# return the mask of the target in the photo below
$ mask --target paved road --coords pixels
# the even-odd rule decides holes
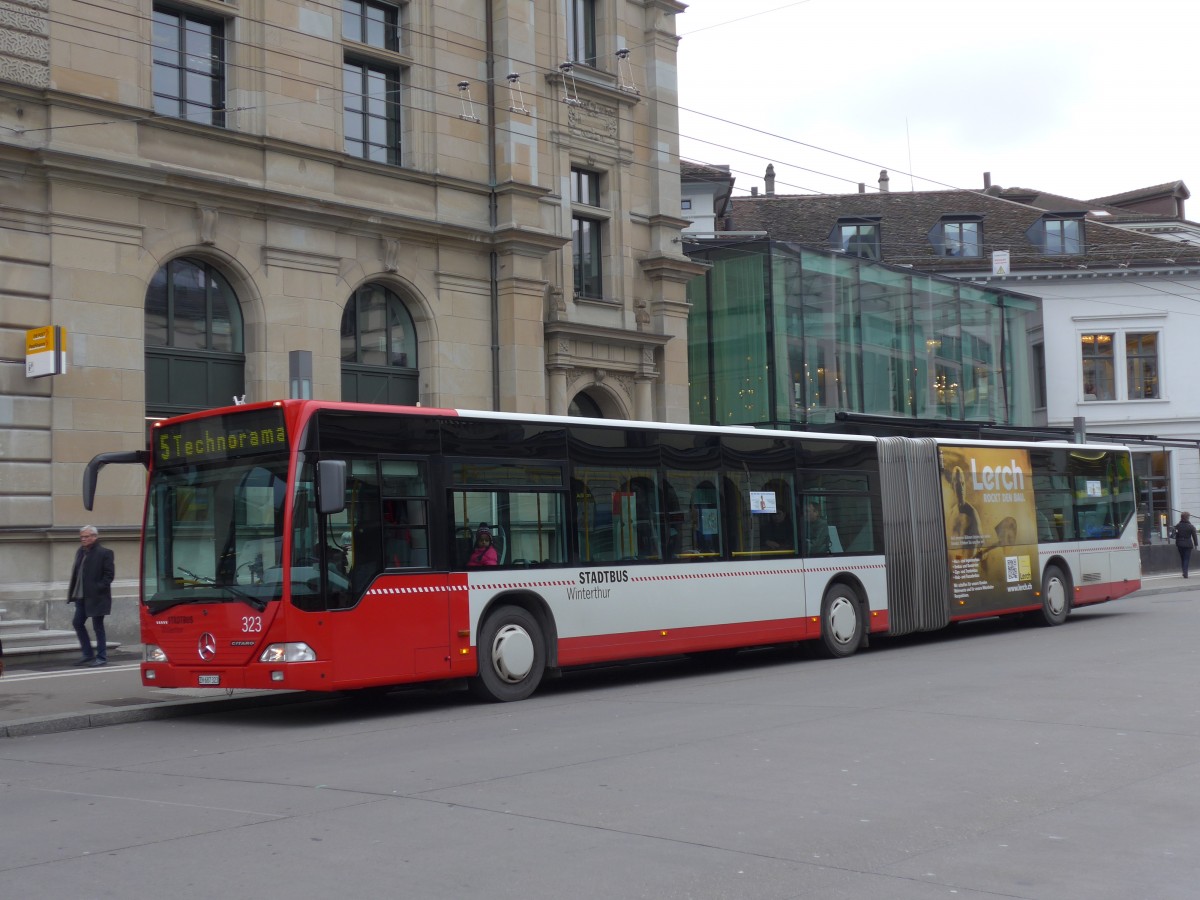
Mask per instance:
[[[182,898],[364,896],[530,898],[956,898],[1102,900],[1200,898],[1200,707],[1194,635],[1200,622],[1200,594],[1169,590],[1083,611],[1062,628],[1037,629],[996,622],[971,623],[937,635],[882,642],[848,660],[828,661],[777,651],[750,654],[730,668],[706,670],[678,661],[577,673],[517,705],[480,705],[462,694],[402,691],[370,704],[334,699],[265,708],[222,708],[209,714],[0,740],[0,883],[5,897],[127,897],[152,891]]]

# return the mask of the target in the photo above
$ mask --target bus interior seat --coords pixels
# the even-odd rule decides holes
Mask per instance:
[[[845,552],[836,526],[831,525],[827,527],[830,543],[830,551],[835,554],[839,554]]]
[[[455,534],[455,556],[457,563],[460,568],[465,568],[474,545],[474,533],[471,528],[464,526],[456,529]]]
[[[492,534],[492,544],[496,551],[497,557],[497,564],[502,565],[506,563],[507,555],[507,536],[503,528],[497,525],[490,525],[489,527]]]
[[[871,530],[869,525],[863,527],[849,543],[847,550],[849,552],[871,552],[872,548],[871,535]]]

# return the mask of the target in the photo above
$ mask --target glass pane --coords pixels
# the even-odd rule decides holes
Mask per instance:
[[[372,117],[367,120],[368,126],[367,142],[380,147],[386,147],[388,143],[388,122],[384,119]]]
[[[1157,342],[1157,335],[1153,333],[1131,333],[1126,335],[1127,386],[1129,399],[1156,399],[1159,395]]]
[[[362,3],[355,0],[343,0],[342,7],[343,12],[342,19],[342,34],[345,39],[362,42],[362,19],[361,15]]]
[[[213,82],[207,75],[198,74],[193,71],[187,71],[185,78],[185,97],[193,103],[207,105],[211,105]]]
[[[360,67],[350,64],[345,64],[343,68],[343,107],[350,110],[363,110],[363,72]]]
[[[1114,335],[1110,333],[1081,334],[1081,350],[1085,401],[1116,399],[1115,386]]]
[[[228,282],[218,273],[210,270],[211,279],[212,321],[211,349],[216,351],[241,353],[243,349],[242,328],[242,319],[236,296]]]
[[[383,290],[377,286],[369,286],[359,291],[359,331],[360,347],[359,362],[368,365],[387,366],[387,312]]]
[[[180,106],[178,101],[174,99],[160,96],[156,94],[154,98],[154,112],[159,115],[176,117],[180,115]]]
[[[357,143],[363,141],[363,120],[361,112],[347,109],[344,113],[344,135],[347,143],[352,142]],[[356,151],[353,155],[360,155]]]
[[[658,506],[657,473],[647,470],[637,470],[614,467],[577,467],[572,484],[576,508],[575,536],[581,560],[587,562],[661,558],[661,540],[658,529]]]
[[[861,335],[862,397],[862,412],[874,414],[910,414],[913,405],[911,373],[909,369],[908,276],[876,267],[864,266],[860,269],[859,302],[859,326]]]
[[[153,34],[153,58],[155,62],[169,62],[177,65],[180,37],[180,32],[178,18],[173,15],[169,16],[157,11],[154,13]]]
[[[982,250],[980,235],[980,224],[975,222],[961,223],[961,255],[965,257],[980,257]]]
[[[367,91],[367,109],[371,114],[379,116],[386,116],[390,97],[389,88],[390,88],[388,76],[381,72],[368,70],[366,77]]]
[[[180,73],[178,69],[164,65],[154,65],[152,78],[153,90],[156,95],[156,103],[161,99],[171,115],[178,115],[179,105],[175,101],[180,95]],[[160,111],[157,106],[155,111]]]
[[[959,288],[962,331],[960,342],[962,366],[962,389],[963,417],[968,420],[995,421],[1006,421],[1008,413],[1006,401],[996,377],[1002,368],[1000,351],[1002,347],[1003,320],[995,296],[979,289],[964,285]]]
[[[770,417],[768,385],[768,349],[766,341],[766,305],[764,268],[765,258],[758,256],[732,256],[721,260],[711,273],[711,325],[712,389],[718,424],[751,424],[767,421]]]
[[[203,106],[193,103],[188,103],[184,105],[182,117],[187,121],[203,124],[213,124],[213,110],[207,105]]]
[[[413,332],[412,320],[401,301],[392,295],[388,297],[389,324],[390,328],[389,341],[390,348],[389,357],[390,365],[400,367],[417,367],[415,336]]]
[[[188,20],[185,27],[184,42],[184,51],[188,55],[189,65],[209,66],[213,54],[214,42],[214,25],[194,20]]]
[[[166,346],[168,342],[167,327],[168,302],[167,293],[167,271],[165,267],[159,269],[153,277],[147,290],[145,308],[145,345],[150,346]]]
[[[722,522],[718,475],[712,471],[669,471],[664,486],[664,513],[666,521],[666,542],[668,558],[691,559],[718,558],[722,551]]]
[[[174,331],[171,342],[174,347],[182,349],[207,349],[207,297],[205,272],[203,268],[187,260],[177,260],[169,265],[171,281],[174,318]]]
[[[423,462],[414,460],[382,460],[383,482],[383,494],[387,497],[400,497],[423,496],[427,493]]]
[[[391,49],[388,40],[388,29],[385,11],[375,6],[368,6],[366,11],[365,24],[365,43],[377,47]]]
[[[344,311],[341,324],[341,361],[354,363],[358,361],[358,355],[356,298],[352,296]]]
[[[732,526],[729,541],[734,558],[793,556],[797,551],[797,536],[792,477],[789,473],[771,472],[730,471],[725,480],[725,503]]]

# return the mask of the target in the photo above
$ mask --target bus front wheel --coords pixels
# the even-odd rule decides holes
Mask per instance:
[[[1047,626],[1056,626],[1065,622],[1070,611],[1070,585],[1065,575],[1057,566],[1051,565],[1044,570],[1042,581],[1042,605],[1040,613],[1040,622]]]
[[[514,606],[505,606],[490,614],[479,631],[477,645],[479,673],[470,682],[471,691],[481,699],[500,702],[516,701],[528,697],[539,685],[545,670],[545,647],[542,631],[535,617],[525,609]]]
[[[853,588],[843,584],[837,584],[830,587],[823,598],[820,623],[822,641],[826,654],[835,658],[848,657],[854,653],[862,642],[864,623],[859,598]]]

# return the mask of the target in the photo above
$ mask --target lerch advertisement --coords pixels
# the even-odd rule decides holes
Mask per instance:
[[[1010,448],[941,447],[940,452],[943,497],[952,594],[952,614],[989,612],[1036,604],[1035,591],[1040,584],[1037,546],[1036,509],[1028,451]]]

